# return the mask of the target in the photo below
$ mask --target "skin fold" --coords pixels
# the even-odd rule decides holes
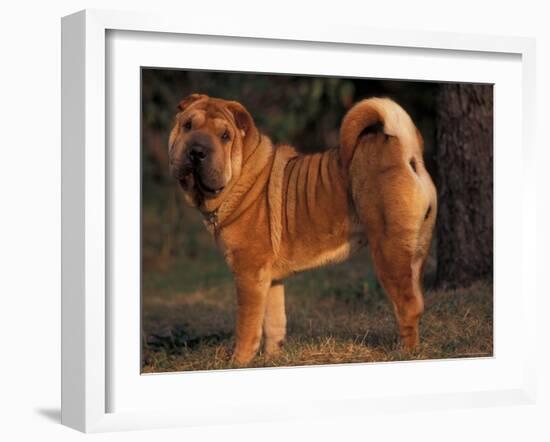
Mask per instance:
[[[424,166],[422,137],[405,111],[392,100],[376,98],[361,101],[352,108],[343,119],[340,132],[340,146],[317,154],[301,155],[288,145],[274,146],[267,136],[258,131],[250,114],[240,103],[194,94],[180,103],[169,139],[170,172],[181,184],[188,204],[203,212],[206,227],[214,237],[234,276],[238,302],[234,363],[239,366],[247,365],[258,351],[263,334],[265,353],[272,355],[278,352],[285,337],[286,321],[283,280],[293,273],[347,259],[355,250],[369,243],[377,275],[393,306],[403,346],[412,350],[419,342],[418,323],[423,310],[422,273],[430,242],[437,208],[435,187]]]

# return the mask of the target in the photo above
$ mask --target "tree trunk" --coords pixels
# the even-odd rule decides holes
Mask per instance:
[[[446,288],[461,287],[466,286],[479,279],[492,279],[493,274],[493,85],[451,84],[441,84],[436,101],[436,134],[437,156],[438,217],[436,226],[437,248],[437,271],[436,286]]]

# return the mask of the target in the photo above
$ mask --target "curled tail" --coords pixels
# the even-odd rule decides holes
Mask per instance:
[[[361,101],[352,107],[345,116],[342,122],[340,132],[340,152],[343,165],[347,168],[351,162],[356,148],[359,144],[360,138],[367,135],[381,133],[388,137],[390,136],[400,138],[402,142],[413,141],[419,134],[411,119],[404,109],[392,100],[387,98],[369,98]]]

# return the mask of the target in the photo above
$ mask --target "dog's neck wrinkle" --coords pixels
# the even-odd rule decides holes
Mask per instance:
[[[248,134],[247,137],[254,138],[249,141],[245,139],[244,146],[250,146],[248,145],[254,146],[248,153],[245,149],[243,152],[243,164],[246,164],[250,158],[256,151],[262,142],[262,140],[264,137],[259,130],[255,129],[254,128],[253,132]]]
[[[264,135],[258,135],[258,143],[252,151],[244,161],[239,177],[232,186],[226,197],[221,200],[216,206],[207,208],[209,209],[202,212],[208,223],[213,224],[209,219],[214,219],[215,228],[220,229],[239,217],[243,213],[255,202],[267,185],[269,172],[273,158],[273,148],[270,139]]]
[[[261,134],[254,145],[254,149],[247,149],[245,145],[250,144],[247,137],[243,140],[242,153],[243,160],[242,161],[241,172],[235,181],[229,183],[226,187],[226,191],[216,198],[211,200],[205,200],[201,202],[199,209],[203,215],[207,218],[217,215],[218,211],[228,198],[230,198],[231,191],[241,179],[243,174],[245,165],[250,158],[250,157],[256,150],[262,140]],[[248,135],[249,138],[252,135]]]

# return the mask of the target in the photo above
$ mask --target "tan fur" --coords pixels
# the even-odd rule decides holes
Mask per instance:
[[[269,354],[274,354],[279,352],[282,343],[285,337],[286,329],[286,319],[284,293],[284,287],[282,283],[275,283],[270,287],[266,303],[266,309],[263,328],[265,339],[265,351]]]
[[[200,115],[214,115],[212,108],[222,107],[216,115],[226,115],[237,136],[225,154],[231,161],[231,178],[222,193],[214,197],[206,197],[194,188],[187,188],[188,199],[205,214],[207,226],[216,238],[235,277],[238,305],[236,340],[234,362],[240,365],[247,364],[259,348],[263,327],[266,353],[277,352],[285,334],[286,320],[282,280],[295,272],[345,259],[369,240],[378,276],[393,304],[404,347],[413,348],[418,342],[418,321],[423,309],[421,278],[436,213],[435,189],[422,161],[422,139],[407,113],[393,101],[385,99],[364,100],[352,108],[341,124],[341,147],[312,155],[301,155],[288,145],[274,147],[268,137],[258,132],[248,112],[238,103],[194,95],[190,102],[185,100],[177,119],[179,125],[193,109],[204,109]],[[175,128],[169,144],[183,146]],[[378,125],[382,128],[362,135],[364,129]],[[206,121],[201,127],[209,127]]]

